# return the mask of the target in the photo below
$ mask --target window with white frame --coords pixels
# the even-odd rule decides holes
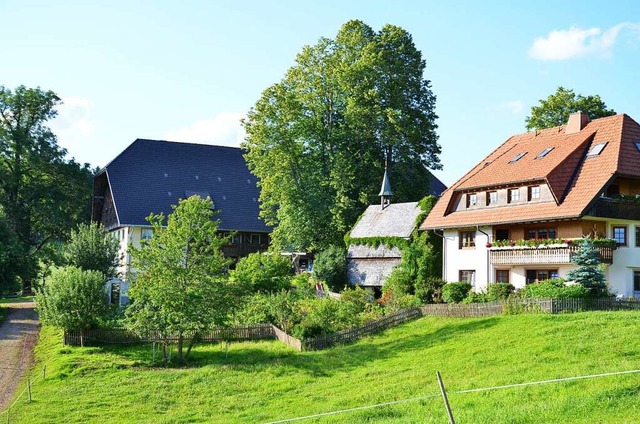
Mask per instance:
[[[460,249],[465,248],[475,248],[475,235],[476,235],[475,231],[463,231],[459,233],[459,247]]]
[[[520,193],[519,188],[514,188],[516,189],[509,189],[508,192],[508,201],[509,203],[518,202],[520,199]]]
[[[459,281],[463,282],[467,282],[473,284],[475,283],[475,270],[460,270],[459,273]]]
[[[467,207],[472,207],[477,205],[478,203],[477,194],[475,193],[471,193],[467,194]]]

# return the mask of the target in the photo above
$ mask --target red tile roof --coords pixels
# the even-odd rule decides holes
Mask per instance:
[[[640,178],[640,152],[633,143],[640,140],[640,125],[627,115],[620,114],[590,121],[580,132],[565,135],[565,126],[558,127],[512,136],[448,189],[444,193],[420,228],[424,230],[538,221],[579,218],[586,213],[591,203],[611,180],[614,175]],[[535,181],[548,184],[556,202],[548,202],[451,211],[459,194],[508,186],[522,186]],[[604,142],[608,143],[599,155],[591,157],[586,154],[596,145]],[[554,148],[543,158],[535,157],[546,148]],[[520,153],[527,153],[516,162],[509,162]]]

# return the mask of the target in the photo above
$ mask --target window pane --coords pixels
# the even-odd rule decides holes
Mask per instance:
[[[634,271],[633,277],[634,279],[634,291],[640,291],[640,271]]]
[[[509,281],[509,270],[496,270],[496,282],[504,283],[508,283]]]
[[[640,247],[640,225],[636,225],[635,230],[635,245],[636,247]]]
[[[626,227],[613,227],[613,239],[620,245],[626,245]]]

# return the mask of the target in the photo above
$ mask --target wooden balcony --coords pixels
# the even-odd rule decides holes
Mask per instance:
[[[528,265],[532,264],[545,265],[549,265],[570,264],[573,257],[580,247],[576,245],[570,246],[555,246],[535,248],[529,247],[517,247],[519,246],[505,248],[495,247],[489,249],[490,255],[490,261],[492,265]],[[613,248],[609,247],[596,247],[602,263],[609,264],[613,264]]]
[[[590,209],[587,215],[596,217],[633,220],[638,220],[640,216],[640,204],[629,201],[616,199],[605,198],[601,198],[596,201],[594,206]]]
[[[264,252],[268,249],[268,245],[263,244],[257,245],[259,244],[238,243],[240,244],[231,244],[223,246],[222,250],[225,257],[235,257],[237,258],[244,257],[252,253],[260,252]]]

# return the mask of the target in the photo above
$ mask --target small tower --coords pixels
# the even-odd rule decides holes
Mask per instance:
[[[385,170],[382,183],[381,190],[379,194],[381,201],[381,208],[384,209],[391,203],[390,198],[392,195],[392,193],[387,173],[387,166],[385,160]]]

